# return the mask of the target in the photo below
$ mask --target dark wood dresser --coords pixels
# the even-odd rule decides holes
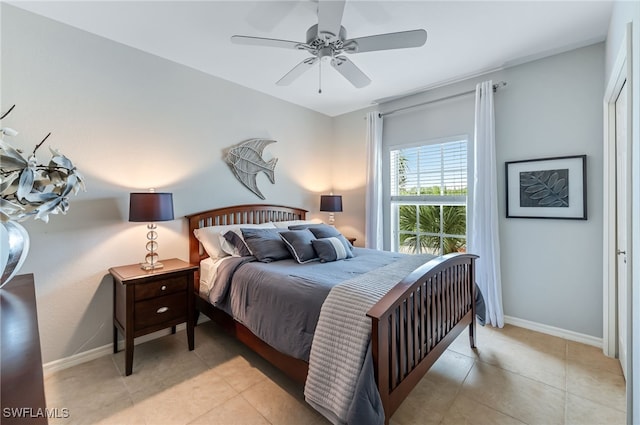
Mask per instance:
[[[0,421],[3,425],[20,424],[48,424],[43,379],[42,359],[39,335],[33,274],[17,275],[0,290],[1,338],[1,379],[0,398],[1,402]]]

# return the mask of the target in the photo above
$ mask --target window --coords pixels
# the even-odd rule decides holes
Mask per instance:
[[[407,253],[428,253],[439,255],[466,250],[466,214],[467,192],[467,141],[464,137],[453,140],[390,148],[390,181],[391,231],[392,250]]]

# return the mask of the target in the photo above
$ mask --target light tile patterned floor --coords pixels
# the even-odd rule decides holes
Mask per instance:
[[[295,384],[258,356],[225,334],[214,323],[206,322],[196,327],[196,350],[188,352],[184,331],[135,346],[134,374],[124,377],[124,352],[108,356],[55,373],[46,378],[45,386],[48,408],[69,408],[70,418],[50,420],[50,424],[191,424],[250,425],[329,424],[303,401],[302,387]],[[625,384],[618,361],[606,357],[597,348],[507,325],[504,329],[478,327],[477,351],[469,349],[466,331],[444,354],[391,418],[393,425],[434,424],[522,424],[613,425],[625,423]]]

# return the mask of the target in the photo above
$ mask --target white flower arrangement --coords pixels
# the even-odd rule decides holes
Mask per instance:
[[[25,159],[21,150],[15,148],[4,140],[4,136],[16,136],[18,132],[10,128],[0,128],[0,221],[22,221],[30,217],[48,222],[49,214],[66,214],[69,208],[68,199],[71,194],[77,194],[80,189],[85,190],[83,179],[69,159],[56,150],[49,148],[52,155],[47,165],[39,164],[36,157],[36,152],[50,136],[51,132],[39,143],[35,147],[32,153]],[[0,119],[4,118],[15,108],[14,104]]]

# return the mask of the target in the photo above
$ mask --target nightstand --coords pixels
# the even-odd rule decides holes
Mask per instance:
[[[114,336],[114,353],[118,352],[117,339],[119,329],[125,337],[125,376],[131,375],[132,371],[134,344],[134,338],[170,327],[175,334],[175,325],[187,322],[187,335],[189,350],[194,350],[194,273],[199,266],[176,259],[163,260],[164,268],[146,271],[140,268],[140,264],[136,264],[110,268],[109,273],[114,277],[114,299],[113,314]]]

